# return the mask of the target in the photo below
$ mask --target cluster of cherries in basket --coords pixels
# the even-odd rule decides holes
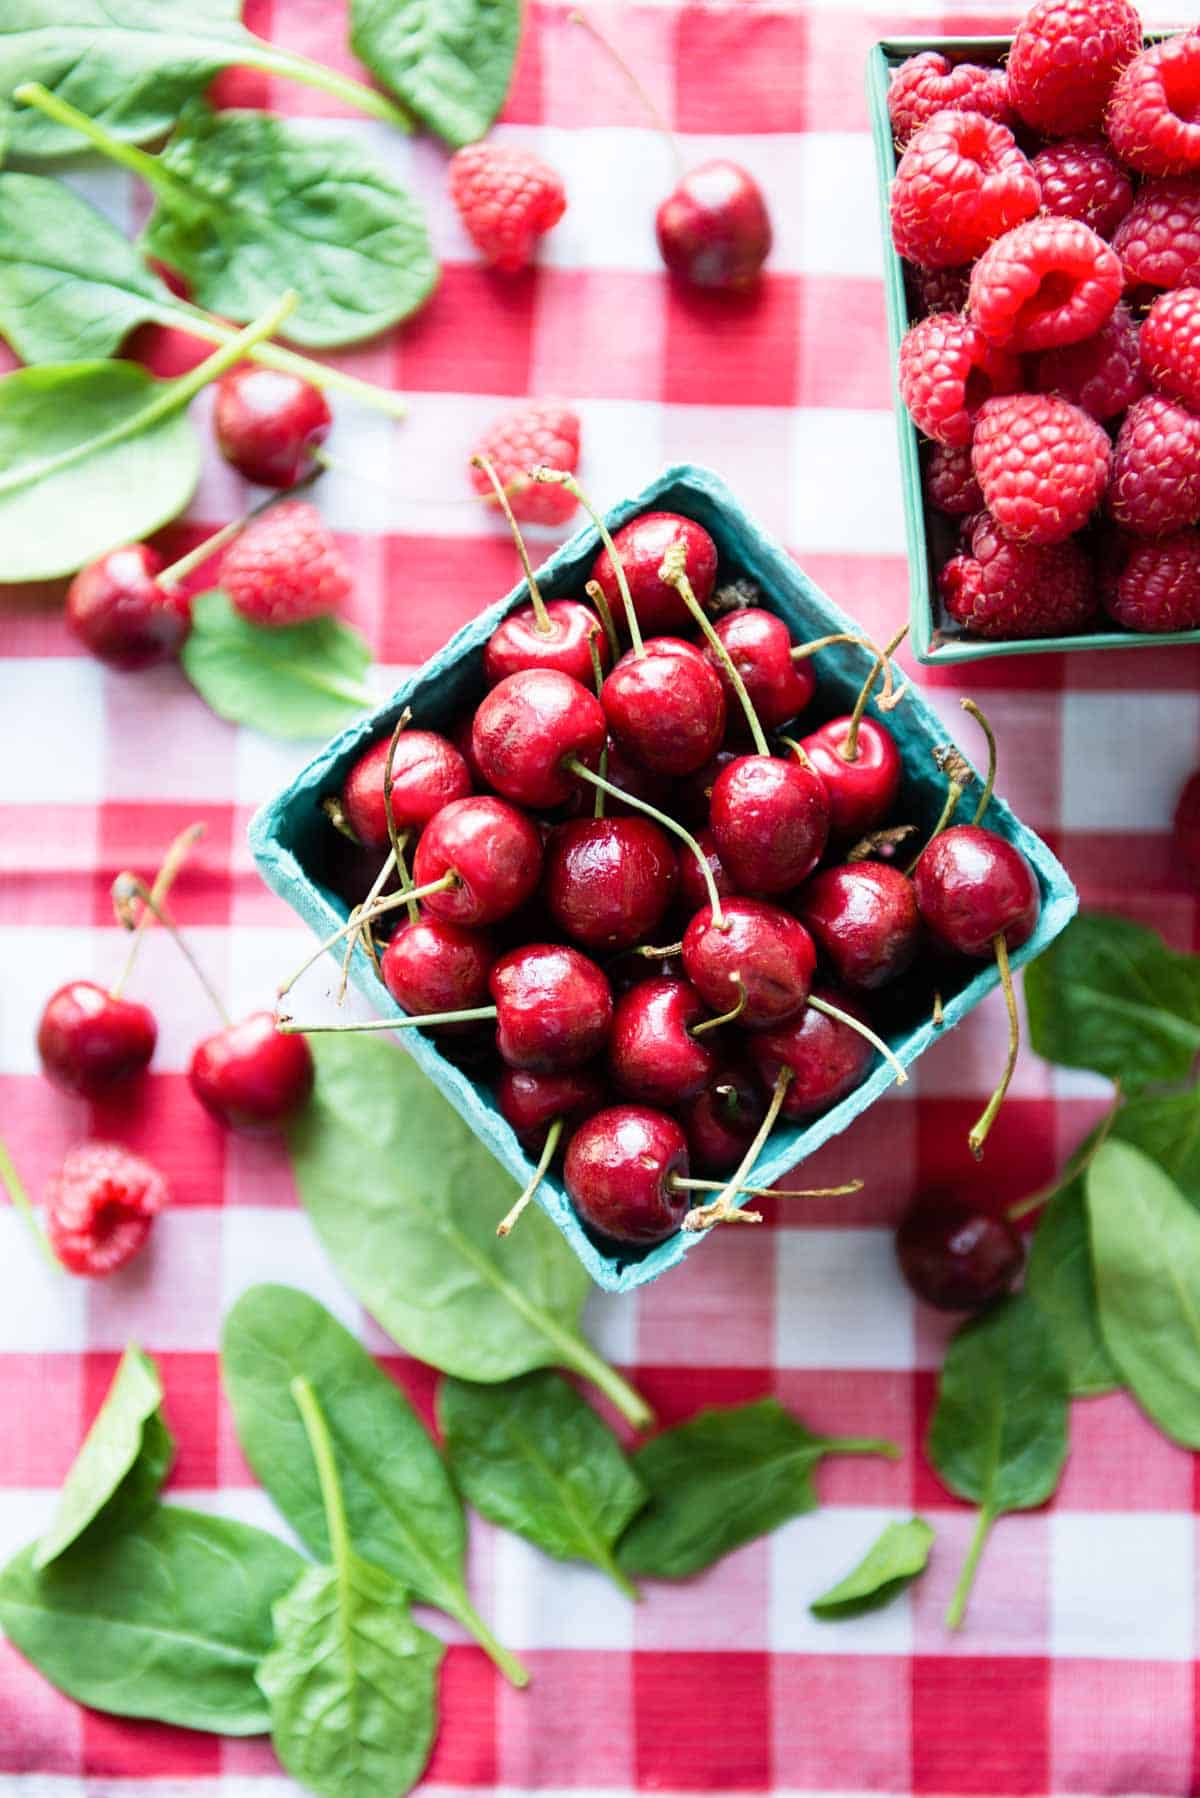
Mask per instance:
[[[530,478],[568,483],[596,521],[603,542],[582,598],[543,599],[511,515],[530,597],[499,624],[483,650],[484,697],[447,735],[400,723],[361,754],[327,808],[335,824],[371,857],[375,877],[343,928],[317,950],[362,942],[405,1017],[339,1028],[423,1027],[451,1057],[499,1053],[495,1103],[538,1168],[500,1230],[506,1232],[561,1149],[564,1185],[584,1225],[611,1244],[639,1248],[737,1217],[747,1178],[779,1116],[796,1124],[825,1112],[865,1080],[878,1053],[904,1071],[870,1021],[871,996],[905,976],[921,953],[1001,962],[1015,1031],[1006,1076],[972,1136],[981,1145],[1006,1087],[1017,1045],[1006,954],[1029,937],[1039,916],[1039,884],[1018,848],[978,824],[949,823],[970,770],[951,754],[946,809],[933,836],[906,872],[893,858],[905,831],[889,830],[901,790],[902,760],[893,733],[866,710],[878,681],[880,710],[898,703],[888,656],[855,637],[799,645],[745,582],[718,589],[718,547],[696,520],[660,511],[637,516],[612,537],[570,474],[539,468]],[[797,736],[817,688],[811,656],[832,641],[860,643],[873,661],[854,710]],[[409,915],[379,950],[373,930],[403,908]],[[308,1028],[281,1014],[284,1031]]]

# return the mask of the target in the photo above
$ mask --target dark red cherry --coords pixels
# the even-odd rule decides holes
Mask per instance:
[[[762,608],[752,607],[729,613],[716,623],[715,630],[744,684],[760,722],[766,731],[776,730],[807,708],[816,689],[816,677],[809,659],[794,660],[791,636],[783,620]],[[724,664],[710,644],[703,651],[723,682],[731,726],[741,731],[746,720]]]
[[[314,1066],[308,1043],[302,1034],[285,1034],[277,1029],[272,1013],[263,1011],[226,1027],[201,1042],[193,1053],[188,1078],[194,1096],[213,1116],[232,1129],[253,1135],[281,1127],[307,1103],[314,1083]]]
[[[428,885],[452,871],[457,877],[456,884],[442,892],[429,895],[423,903],[427,911],[444,920],[473,928],[494,923],[519,909],[532,896],[540,880],[543,850],[538,830],[530,819],[505,801],[489,796],[475,796],[450,803],[439,811],[420,836],[413,862],[413,879],[416,886]]]
[[[472,739],[473,725],[473,713],[469,712],[459,718],[451,728],[449,734],[453,744],[463,758],[468,768],[473,785],[477,788],[483,788],[486,783],[475,759]]]
[[[1033,934],[1040,912],[1040,895],[1036,875],[1019,849],[992,831],[975,825],[961,825],[944,830],[925,848],[914,869],[913,882],[921,916],[938,945],[964,956],[983,959],[993,954],[993,939],[1002,934],[1008,949],[1016,949]]]
[[[549,601],[544,608],[550,629],[542,629],[532,604],[512,612],[497,626],[484,649],[484,677],[490,687],[513,674],[535,668],[554,668],[590,688],[594,679],[591,647],[595,646],[601,668],[607,670],[611,662],[611,649],[594,612],[577,600],[561,599]]]
[[[626,577],[637,618],[644,636],[669,635],[693,628],[694,621],[675,587],[661,580],[659,573],[666,551],[679,540],[686,544],[685,570],[697,600],[703,607],[711,597],[716,581],[718,562],[717,547],[708,532],[693,520],[672,513],[652,512],[636,517],[612,536]],[[628,634],[623,601],[608,550],[602,548],[593,566],[592,577],[600,585],[619,631]]]
[[[221,453],[245,478],[257,484],[281,488],[292,486],[311,470],[314,451],[327,439],[333,417],[322,392],[312,384],[291,373],[249,364],[228,371],[216,385],[212,424]]]
[[[755,284],[772,245],[772,229],[764,197],[758,183],[744,168],[723,158],[705,162],[685,174],[671,194],[659,206],[655,221],[659,250],[668,270],[694,287],[742,292]]]
[[[68,625],[91,653],[108,666],[125,671],[136,671],[175,657],[190,630],[190,606],[180,591],[160,585],[156,578],[164,566],[162,557],[146,544],[137,543],[113,550],[83,568],[72,581],[67,593],[66,614]]]
[[[77,979],[58,988],[45,1003],[37,1033],[37,1046],[44,1073],[51,1082],[63,1090],[94,1100],[143,1072],[152,1058],[157,1038],[156,1020],[147,1006],[111,994],[94,982]]]
[[[676,886],[676,857],[664,831],[644,816],[575,820],[554,828],[546,845],[544,887],[548,908],[562,932],[589,949],[616,951],[645,941],[666,912]]]
[[[799,1014],[808,999],[816,963],[815,947],[805,927],[781,908],[762,901],[736,897],[722,902],[725,929],[714,923],[711,908],[704,906],[690,921],[683,939],[683,969],[703,1000],[717,1014],[733,1010],[739,1002],[739,988],[744,988],[746,1002],[737,1022],[751,1030],[773,1026]]]
[[[472,791],[471,773],[462,755],[446,737],[430,731],[409,728],[398,736],[392,763],[392,814],[398,831],[423,828],[447,803],[467,797]],[[360,842],[372,848],[387,849],[389,842],[383,786],[390,740],[384,738],[370,746],[353,766],[342,789],[341,804],[344,820]]]
[[[772,1089],[783,1065],[789,1067],[793,1077],[785,1096],[781,1115],[791,1121],[802,1121],[822,1114],[861,1084],[869,1072],[875,1053],[870,1043],[848,1026],[808,1006],[797,1019],[776,1029],[752,1033],[745,1041],[765,1088]],[[870,1021],[860,1003],[837,990],[814,988],[812,994],[865,1023]]]
[[[725,732],[726,708],[721,682],[695,645],[680,639],[664,636],[647,640],[642,657],[630,650],[617,664],[604,683],[601,698],[608,725],[619,747],[635,761],[655,772],[676,777],[692,773],[712,760]]]
[[[852,726],[849,715],[832,719],[801,740],[801,748],[827,788],[830,808],[830,837],[841,842],[852,842],[880,826],[891,812],[899,793],[902,768],[900,755],[891,733],[884,726],[867,717],[860,718],[854,759],[848,759],[842,752]]]
[[[477,1008],[488,1003],[488,978],[497,953],[485,934],[435,917],[422,917],[399,928],[390,939],[381,958],[380,971],[388,992],[410,1016]],[[452,1024],[441,1028],[461,1034],[473,1027],[469,1024]]]
[[[722,771],[713,788],[709,823],[720,858],[738,891],[776,895],[797,886],[817,867],[829,833],[830,805],[821,777],[796,761],[758,755],[740,757]]]
[[[491,970],[489,986],[497,1011],[497,1048],[508,1066],[550,1073],[584,1065],[600,1053],[607,1040],[613,1016],[612,992],[603,971],[578,951],[562,944],[529,944],[502,957]]]
[[[902,976],[915,960],[921,938],[921,922],[912,881],[897,868],[880,862],[864,861],[819,871],[804,886],[795,901],[797,912],[810,932],[823,959],[839,983],[853,990],[874,990]]]
[[[681,1116],[688,1142],[691,1160],[696,1172],[705,1177],[714,1177],[731,1173],[739,1166],[759,1129],[765,1115],[766,1101],[759,1085],[746,1067],[731,1064],[717,1066],[701,1091],[683,1107]]]
[[[665,1113],[643,1106],[623,1105],[602,1110],[584,1122],[571,1138],[565,1157],[564,1180],[569,1196],[584,1224],[615,1241],[641,1247],[665,1240],[679,1229],[690,1203],[688,1192],[672,1185],[673,1177],[687,1178],[689,1166],[687,1140],[679,1124]]]
[[[624,1096],[637,1102],[673,1108],[699,1093],[712,1074],[717,1058],[706,1037],[694,1037],[690,1030],[708,1015],[699,994],[685,981],[667,978],[652,978],[635,985],[616,1002],[607,1059],[613,1082]]]
[[[486,695],[475,712],[472,737],[475,758],[487,784],[515,803],[537,809],[562,805],[572,797],[579,780],[565,765],[572,757],[595,769],[608,732],[603,708],[593,692],[561,671],[548,669],[529,669],[506,677]]]
[[[587,1068],[547,1073],[505,1067],[498,1075],[495,1087],[497,1107],[526,1150],[536,1154],[543,1148],[551,1124],[560,1117],[570,1129],[601,1108],[605,1089],[596,1073]]]
[[[1200,890],[1200,771],[1189,776],[1179,793],[1173,820],[1173,847],[1175,859],[1190,885]]]
[[[933,1194],[918,1198],[899,1226],[896,1237],[897,1256],[904,1279],[918,1297],[942,1311],[979,1310],[1011,1290],[1025,1262],[1021,1236],[1005,1218],[981,1210],[949,1195]]]
[[[679,856],[679,894],[681,903],[687,913],[691,914],[707,906],[709,899],[708,889],[695,855],[684,849]],[[717,853],[712,833],[705,825],[696,830],[695,839],[702,851],[712,875],[718,894],[723,898],[734,894],[734,886]]]

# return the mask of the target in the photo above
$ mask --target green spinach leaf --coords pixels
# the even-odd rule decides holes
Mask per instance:
[[[271,1606],[294,1585],[305,1563],[277,1538],[236,1521],[160,1505],[135,1528],[94,1545],[84,1543],[39,1573],[33,1566],[33,1548],[22,1550],[0,1573],[0,1624],[15,1647],[63,1693],[98,1710],[237,1736],[261,1733],[269,1727],[268,1709],[253,1675],[272,1643]]]
[[[215,589],[196,597],[192,606],[192,628],[179,656],[183,669],[207,704],[221,717],[280,738],[327,737],[376,703],[362,679],[371,659],[369,646],[358,631],[335,616],[319,617],[294,626],[270,628],[256,626],[236,613],[224,591]]]
[[[1177,1186],[1182,1196],[1193,1208],[1200,1210],[1200,1090],[1194,1087],[1182,1093],[1161,1095],[1143,1095],[1128,1101],[1118,1110],[1111,1133],[1112,1137],[1140,1150],[1159,1164]]]
[[[1024,1290],[1034,1302],[1052,1334],[1066,1368],[1071,1397],[1096,1396],[1119,1388],[1123,1382],[1105,1346],[1100,1329],[1085,1205],[1082,1175],[1062,1187],[1047,1204],[1038,1222],[1030,1247]]]
[[[901,1593],[925,1568],[934,1539],[934,1530],[922,1519],[915,1517],[908,1521],[890,1523],[854,1569],[809,1606],[813,1614],[824,1621],[852,1618],[884,1606]]]
[[[456,147],[482,138],[502,106],[509,87],[520,33],[520,0],[350,0],[351,46],[364,63],[433,131]]]
[[[647,1507],[635,1518],[618,1545],[619,1564],[630,1575],[681,1580],[708,1567],[728,1553],[798,1515],[819,1507],[813,1476],[820,1461],[828,1454],[881,1454],[895,1459],[899,1452],[887,1441],[817,1437],[772,1397],[739,1407],[708,1409],[644,1445],[633,1457],[634,1469],[651,1496]]]
[[[438,1413],[453,1477],[469,1503],[490,1521],[523,1536],[557,1560],[587,1560],[607,1574],[628,1597],[638,1595],[617,1564],[613,1549],[624,1528],[647,1501],[647,1491],[631,1468],[611,1430],[561,1375],[544,1369],[496,1387],[447,1379],[441,1384]]]
[[[346,1283],[377,1320],[407,1351],[449,1374],[490,1384],[548,1364],[570,1368],[598,1386],[632,1424],[645,1428],[651,1417],[644,1400],[586,1343],[577,1326],[590,1285],[586,1272],[545,1214],[531,1209],[509,1238],[497,1238],[494,1225],[512,1199],[509,1179],[499,1165],[406,1054],[367,1035],[334,1034],[311,1039],[317,1074],[315,1097],[289,1133],[298,1193],[330,1258]]]
[[[929,1457],[939,1478],[951,1491],[981,1507],[976,1532],[947,1615],[947,1624],[954,1629],[961,1623],[982,1550],[994,1521],[1005,1512],[1039,1506],[1054,1493],[1068,1449],[1068,1376],[1053,1335],[1034,1303],[1026,1295],[1006,1300],[960,1329],[947,1350],[928,1441]]]

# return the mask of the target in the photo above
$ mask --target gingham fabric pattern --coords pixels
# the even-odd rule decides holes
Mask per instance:
[[[1053,1505],[996,1526],[964,1630],[951,1638],[941,1620],[973,1521],[928,1472],[920,1451],[947,1327],[913,1302],[894,1268],[890,1228],[913,1193],[972,1174],[964,1137],[1004,1054],[1004,1012],[995,998],[809,1168],[817,1181],[863,1176],[860,1198],[772,1211],[765,1228],[727,1232],[650,1290],[589,1304],[588,1328],[670,1424],[702,1406],[775,1393],[817,1430],[893,1437],[903,1459],[829,1461],[817,1479],[824,1506],[679,1588],[653,1587],[634,1608],[591,1571],[552,1564],[519,1540],[472,1522],[474,1598],[535,1673],[529,1693],[515,1693],[449,1624],[438,1744],[421,1790],[442,1798],[550,1793],[1025,1794],[1183,1794],[1197,1791],[1197,1468],[1119,1395],[1075,1407],[1070,1464]],[[316,494],[356,574],[352,613],[373,642],[378,692],[514,579],[512,547],[469,500],[464,459],[483,425],[520,395],[557,396],[579,403],[587,486],[607,506],[674,459],[712,464],[828,591],[882,637],[907,606],[902,518],[887,373],[876,198],[863,88],[865,52],[879,36],[1007,29],[1012,14],[761,4],[759,0],[596,9],[677,131],[686,158],[728,154],[753,169],[768,194],[777,243],[760,292],[735,302],[677,292],[662,275],[653,240],[653,204],[672,182],[670,153],[617,72],[561,7],[533,0],[500,140],[534,146],[564,172],[571,206],[532,273],[504,280],[484,272],[447,202],[443,149],[339,112],[323,94],[241,72],[221,79],[223,101],[264,105],[367,145],[424,199],[444,268],[438,295],[413,323],[337,361],[412,396],[402,427],[338,402],[333,472]],[[199,817],[209,829],[176,889],[175,911],[236,1012],[261,1005],[306,949],[306,934],[255,877],[244,842],[248,816],[310,753],[218,722],[173,668],[122,678],[79,656],[63,627],[59,591],[7,592],[0,610],[0,1114],[4,1136],[36,1195],[67,1148],[88,1134],[125,1141],[163,1166],[175,1196],[145,1257],[107,1284],[51,1279],[11,1211],[0,1209],[0,1554],[36,1534],[128,1338],[160,1358],[178,1450],[173,1496],[280,1528],[239,1455],[214,1356],[223,1314],[241,1290],[264,1277],[309,1289],[359,1332],[429,1418],[436,1376],[397,1353],[341,1287],[317,1248],[277,1145],[225,1136],[192,1102],[184,1075],[192,1043],[212,1026],[203,995],[165,938],[151,935],[132,990],[155,1005],[162,1032],[152,1075],[134,1101],[92,1106],[62,1097],[39,1078],[33,1040],[40,1005],[63,978],[113,975],[124,950],[107,895],[118,869],[150,871],[173,832]],[[1004,748],[1000,789],[1067,862],[1090,904],[1122,910],[1196,949],[1197,905],[1170,863],[1168,825],[1176,788],[1200,757],[1200,652],[1151,650],[985,662],[968,674]],[[0,1642],[0,1794],[8,1798],[281,1798],[292,1791],[265,1741],[235,1742],[81,1711]],[[1054,1072],[1026,1053],[983,1167],[989,1190],[1016,1197],[1049,1179],[1107,1099],[1103,1082]],[[841,1625],[815,1623],[807,1602],[856,1560],[887,1520],[919,1509],[938,1530],[929,1574],[890,1609]],[[341,0],[248,0],[246,22],[275,41],[349,69]],[[164,536],[183,547],[243,508],[241,483],[211,452],[189,520]],[[126,174],[88,164],[70,177],[126,229],[137,228],[146,199]],[[160,371],[197,358],[189,340],[148,330],[134,347]],[[922,669],[919,680],[968,749],[955,676]],[[333,981],[325,968],[309,977],[314,1007]]]

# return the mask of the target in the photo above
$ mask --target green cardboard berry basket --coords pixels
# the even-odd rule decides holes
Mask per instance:
[[[250,824],[250,843],[263,878],[322,939],[347,920],[348,906],[329,885],[324,867],[332,831],[321,801],[339,790],[350,767],[367,745],[390,733],[403,706],[411,706],[417,725],[444,729],[483,693],[482,653],[499,619],[528,598],[522,584],[463,628],[379,708],[338,735]],[[689,464],[669,468],[634,499],[613,508],[605,519],[612,532],[644,510],[678,511],[700,522],[717,541],[723,579],[746,576],[761,588],[762,603],[785,620],[796,643],[859,628],[801,570],[782,546],[759,527],[715,474]],[[680,1234],[640,1255],[619,1252],[594,1240],[582,1227],[558,1178],[552,1175],[539,1187],[537,1199],[600,1287],[618,1293],[652,1282],[708,1242],[708,1237]],[[534,1169],[497,1107],[492,1091],[443,1056],[431,1036],[408,1029],[405,1042],[420,1066],[512,1176],[514,1198]],[[928,832],[941,810],[946,785],[933,760],[933,750],[946,740],[944,726],[917,691],[911,689],[887,721],[901,749],[905,770],[898,816]],[[906,1067],[971,1011],[999,982],[991,962],[967,964],[943,985],[944,1023],[937,1029],[931,1020],[932,987],[914,994],[905,1014],[874,1020]],[[1043,904],[1037,931],[1011,958],[1017,968],[1046,949],[1077,908],[1077,894],[1064,868],[1042,841],[997,798],[989,805],[987,824],[1021,848],[1037,874]],[[834,1137],[894,1086],[893,1072],[880,1060],[860,1087],[823,1116],[803,1126],[778,1126],[755,1170],[756,1183],[773,1184]],[[840,643],[820,653],[818,695],[805,717],[806,728],[850,708],[865,676],[862,650]],[[547,598],[581,594],[598,549],[598,533],[591,527],[580,530],[536,572]],[[380,1015],[401,1015],[361,949],[352,961],[353,982]],[[293,1002],[302,1016],[303,989]]]
[[[897,423],[910,581],[911,644],[919,662],[940,665],[968,662],[990,657],[1066,651],[1128,649],[1200,642],[1200,630],[1158,634],[1135,633],[1112,629],[1052,638],[991,640],[964,635],[942,614],[936,586],[936,570],[952,552],[956,525],[925,505],[921,478],[918,433],[899,394],[896,376],[900,343],[911,321],[902,260],[892,245],[889,202],[897,162],[887,104],[890,71],[916,52],[934,50],[954,59],[995,65],[1008,53],[1012,40],[1007,37],[910,38],[885,39],[874,46],[868,56],[867,90],[877,164],[894,408]],[[1161,33],[1147,36],[1147,44],[1160,40]]]

